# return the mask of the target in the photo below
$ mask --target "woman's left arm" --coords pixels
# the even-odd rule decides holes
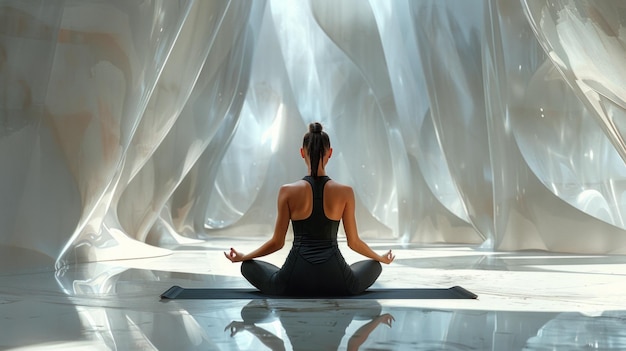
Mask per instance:
[[[248,254],[244,254],[235,250],[234,248],[230,248],[230,252],[224,252],[224,256],[232,262],[240,262],[268,255],[279,250],[284,246],[286,234],[289,226],[290,214],[288,198],[289,198],[288,194],[289,190],[286,186],[282,186],[279,191],[277,203],[278,211],[273,236],[266,242],[257,249]]]

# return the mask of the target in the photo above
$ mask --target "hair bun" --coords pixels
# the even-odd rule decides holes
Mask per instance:
[[[323,127],[319,122],[309,123],[309,132],[312,133],[321,133],[323,129]]]

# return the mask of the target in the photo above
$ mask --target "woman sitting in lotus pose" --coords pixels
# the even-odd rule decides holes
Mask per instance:
[[[395,257],[390,250],[382,255],[376,253],[358,236],[355,214],[355,198],[352,188],[332,180],[325,174],[325,167],[332,154],[329,137],[320,123],[311,123],[303,139],[303,145],[300,152],[308,167],[308,175],[301,180],[281,187],[278,196],[278,212],[273,236],[257,249],[245,255],[232,248],[223,254],[232,262],[242,262],[241,269],[242,275],[253,285],[263,293],[274,295],[337,296],[360,294],[373,284],[382,271],[381,263],[390,264]],[[292,224],[294,235],[293,245],[284,264],[280,269],[272,264],[254,259],[273,253],[283,247],[290,220]],[[348,247],[370,259],[348,265],[340,252],[337,242],[337,234],[340,221],[343,221]]]

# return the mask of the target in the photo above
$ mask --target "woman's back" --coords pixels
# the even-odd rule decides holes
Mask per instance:
[[[294,183],[288,184],[283,186],[287,193],[287,200],[290,212],[290,219],[293,221],[303,220],[309,218],[313,211],[313,193],[311,185],[305,180],[301,180]],[[347,199],[347,195],[351,193],[351,188],[336,182],[332,180],[328,180],[324,186],[323,195],[323,212],[328,219],[338,221],[342,219]]]
[[[285,293],[292,295],[343,295],[350,294],[358,283],[357,279],[339,251],[337,240],[337,233],[345,202],[341,201],[340,192],[341,186],[333,186],[329,177],[325,176],[316,177],[306,176],[303,180],[304,184],[300,182],[295,183],[288,198],[290,214],[294,236],[293,246],[282,268],[275,279],[285,286]]]
[[[337,235],[339,224],[339,220],[331,219],[326,216],[324,209],[324,196],[326,185],[330,180],[328,176],[316,177],[307,176],[303,178],[308,184],[310,196],[305,199],[295,197],[306,211],[300,211],[307,217],[300,219],[292,219],[292,223],[294,235],[294,245],[299,245],[317,250],[321,250],[327,248],[336,247],[337,243]]]

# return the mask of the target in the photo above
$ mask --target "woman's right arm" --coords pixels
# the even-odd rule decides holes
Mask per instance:
[[[362,255],[377,261],[388,264],[392,262],[395,258],[391,250],[382,255],[380,255],[375,252],[359,237],[357,227],[355,215],[355,200],[354,193],[351,187],[346,187],[345,192],[345,199],[346,201],[342,217],[343,223],[348,245],[352,250]]]
[[[224,252],[225,257],[232,262],[239,262],[249,260],[270,254],[284,247],[286,234],[288,230],[290,220],[289,197],[288,188],[284,186],[279,189],[277,204],[277,216],[273,236],[266,242],[258,248],[250,253],[246,254],[237,251],[232,247],[229,252]]]

